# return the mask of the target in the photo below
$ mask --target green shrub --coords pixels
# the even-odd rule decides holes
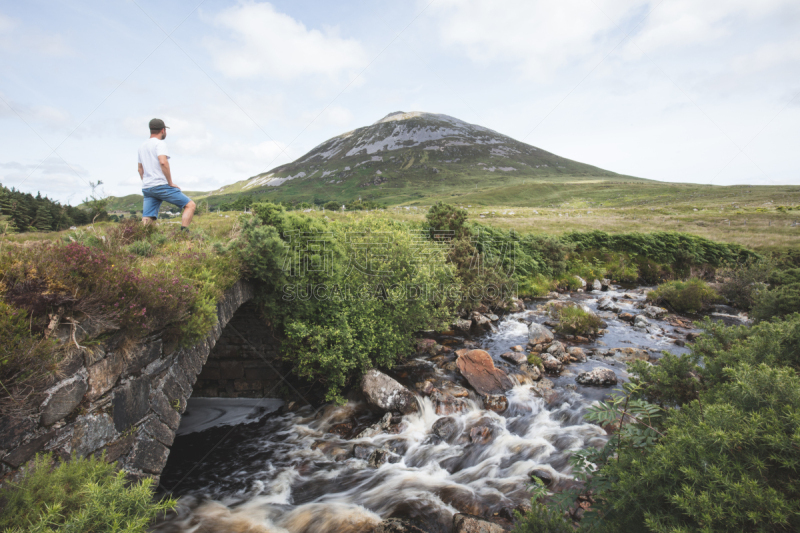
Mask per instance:
[[[452,233],[452,238],[456,239],[464,237],[468,232],[466,227],[467,211],[449,204],[438,202],[429,209],[426,215],[426,220],[430,227],[431,231],[431,239],[436,237],[435,231],[444,232],[448,231]]]
[[[758,320],[767,320],[774,317],[779,317],[794,313],[800,312],[800,283],[792,283],[763,291],[756,296],[752,316]]]
[[[706,319],[701,325],[707,332],[693,345],[691,354],[664,357],[656,367],[637,362],[629,367],[633,380],[623,386],[627,394],[592,408],[588,416],[595,422],[608,424],[608,402],[627,408],[652,399],[669,408],[653,424],[635,412],[622,427],[629,436],[611,438],[603,450],[585,449],[574,456],[575,473],[588,483],[583,492],[592,491],[597,504],[587,513],[581,529],[642,532],[681,531],[800,531],[800,484],[796,481],[800,450],[797,445],[800,421],[800,313],[750,327],[729,327]],[[562,495],[561,502],[574,501],[575,493]]]
[[[697,278],[693,278],[686,281],[671,281],[663,284],[647,294],[647,301],[662,304],[679,313],[698,313],[720,299],[716,291],[705,282]]]
[[[172,499],[153,501],[151,478],[128,485],[124,471],[116,471],[115,464],[109,464],[102,458],[80,458],[73,456],[71,460],[54,466],[51,454],[39,455],[31,462],[20,483],[7,482],[4,488],[0,489],[0,501],[4,501],[5,507],[0,518],[0,530],[12,533],[49,533],[53,532],[98,533],[115,532],[144,533],[154,518],[175,507],[177,501]]]
[[[603,321],[595,314],[587,311],[576,305],[573,304],[569,305],[564,305],[550,306],[549,311],[550,316],[558,321],[558,325],[553,329],[557,332],[566,335],[578,335],[582,336],[595,335],[603,325]]]
[[[733,305],[743,309],[752,309],[758,294],[767,289],[766,284],[775,267],[774,262],[767,259],[757,259],[751,258],[741,264],[729,266],[718,271],[717,277],[722,280],[718,289],[720,295]]]
[[[554,284],[544,276],[540,274],[538,275],[521,279],[517,285],[518,295],[520,297],[527,297],[540,298],[545,296],[554,289]]]
[[[335,201],[329,201],[323,205],[323,208],[327,210],[331,210],[333,211],[340,210],[343,204],[339,202]]]
[[[577,251],[590,250],[602,250],[616,252],[622,252],[649,259],[658,263],[674,265],[676,271],[681,275],[686,275],[690,266],[705,265],[719,266],[731,262],[743,262],[752,257],[758,257],[755,253],[739,245],[715,242],[695,235],[673,232],[627,233],[611,234],[602,231],[570,232],[561,237],[565,242],[574,243]]]
[[[529,353],[527,357],[527,361],[529,365],[536,366],[542,368],[543,366],[543,362],[540,356],[535,353]]]
[[[606,276],[615,281],[622,283],[635,283],[639,277],[639,272],[636,262],[630,260],[627,254],[619,254],[608,262],[605,267],[606,271]]]
[[[266,314],[285,336],[283,352],[296,366],[296,374],[325,384],[328,400],[342,401],[341,392],[347,382],[374,366],[389,366],[411,351],[414,331],[444,327],[453,314],[445,293],[434,289],[459,283],[452,267],[445,262],[445,251],[428,240],[417,240],[407,224],[371,216],[359,220],[327,221],[296,212],[284,212],[268,203],[254,206],[255,217],[243,220],[244,247],[239,252],[252,276],[260,282],[258,298]],[[413,293],[416,287],[429,293]]]
[[[136,241],[131,244],[127,246],[127,250],[131,253],[138,256],[143,257],[150,257],[155,254],[156,248],[151,242],[143,240],[139,240],[141,241]]]
[[[512,533],[572,533],[575,531],[571,522],[564,518],[563,514],[556,509],[550,508],[534,499],[531,503],[532,507],[524,516],[515,510],[515,523]]]

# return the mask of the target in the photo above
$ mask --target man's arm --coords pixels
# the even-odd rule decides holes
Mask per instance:
[[[158,158],[163,173],[167,180],[168,184],[172,187],[181,189],[173,183],[171,178],[170,165],[169,167],[168,157],[165,155],[159,155]]]
[[[138,163],[138,172],[140,176],[140,179],[143,180],[143,173],[144,173],[142,164],[140,163]]]

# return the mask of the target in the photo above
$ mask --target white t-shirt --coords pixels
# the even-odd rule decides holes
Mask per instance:
[[[161,168],[158,156],[163,155],[169,159],[166,143],[162,140],[151,137],[140,146],[138,153],[138,162],[143,166],[143,179],[142,188],[145,189],[162,185],[168,185],[168,182]]]

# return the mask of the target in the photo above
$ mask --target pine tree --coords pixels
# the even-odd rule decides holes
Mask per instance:
[[[36,212],[36,216],[34,221],[32,225],[39,231],[52,231],[53,222],[53,218],[49,208],[46,204],[42,203],[38,208]]]
[[[13,203],[9,192],[5,190],[0,189],[0,234],[15,233],[19,230],[11,217],[11,213],[13,209]]]

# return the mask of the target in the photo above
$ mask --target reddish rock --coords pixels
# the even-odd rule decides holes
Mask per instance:
[[[491,427],[487,426],[476,426],[471,429],[469,435],[472,443],[481,444],[485,444],[490,442],[492,438],[492,431]]]
[[[460,354],[456,362],[460,372],[477,392],[484,396],[496,394],[500,394],[512,388],[513,384],[504,371],[495,367],[491,357],[485,350],[472,350],[463,354]]]

